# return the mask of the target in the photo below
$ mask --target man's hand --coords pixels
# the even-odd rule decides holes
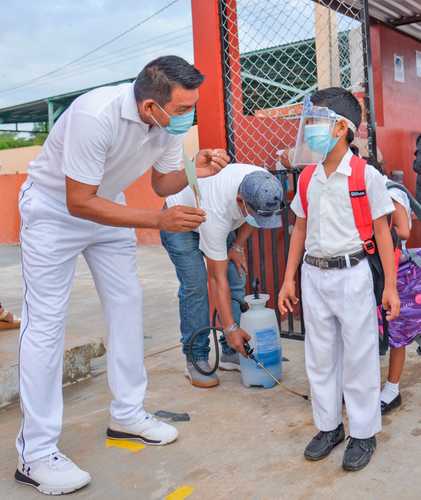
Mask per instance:
[[[159,216],[158,226],[160,230],[172,232],[188,232],[195,229],[206,220],[206,215],[203,210],[191,207],[178,205],[163,210]]]
[[[290,158],[293,154],[293,153],[292,149],[284,149],[283,151],[282,149],[282,154],[278,157],[282,164],[282,165],[288,169],[292,168],[292,164],[291,163]]]
[[[230,159],[225,150],[221,149],[203,149],[197,154],[195,162],[196,166],[197,177],[200,178],[212,176],[216,174],[222,170],[228,163]]]
[[[239,250],[232,247],[231,248],[228,252],[228,259],[233,262],[238,272],[239,276],[241,276],[244,274],[242,273],[247,274],[248,269],[247,268],[247,262],[246,257],[244,251],[239,251]]]
[[[230,347],[237,351],[245,357],[247,357],[244,346],[245,343],[249,341],[251,337],[245,331],[239,328],[226,335],[226,339]]]
[[[386,312],[386,317],[387,321],[391,321],[395,319],[399,316],[400,312],[400,300],[397,291],[396,287],[386,287],[383,292],[382,301],[382,305]]]
[[[293,281],[285,281],[283,284],[278,297],[278,307],[281,313],[281,315],[285,315],[289,312],[293,313],[293,305],[296,305],[299,301],[296,295],[295,282]]]

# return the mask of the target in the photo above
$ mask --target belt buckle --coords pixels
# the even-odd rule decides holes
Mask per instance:
[[[322,269],[329,269],[329,263],[327,259],[320,259],[319,262],[319,267]]]

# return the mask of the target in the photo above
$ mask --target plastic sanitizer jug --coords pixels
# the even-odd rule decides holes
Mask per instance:
[[[265,306],[270,297],[266,294],[260,293],[246,296],[245,300],[249,306],[249,310],[241,315],[240,327],[248,333],[251,337],[249,342],[250,347],[254,349],[254,354],[258,361],[267,369],[271,372],[276,379],[280,380],[282,373],[282,351],[278,324],[275,311]],[[240,365],[242,382],[247,387],[257,387],[270,388],[275,385],[275,381],[261,368],[256,365],[255,361],[240,355]]]

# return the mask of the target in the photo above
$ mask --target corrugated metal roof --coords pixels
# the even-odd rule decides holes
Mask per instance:
[[[7,107],[0,109],[0,124],[31,123],[44,122],[48,122],[48,101],[52,102],[63,111],[79,96],[89,91],[99,87],[119,84],[133,81],[135,77],[104,84],[71,92],[17,105]]]
[[[370,15],[374,18],[385,23],[394,28],[421,41],[421,0],[368,0]],[[352,7],[361,8],[361,0],[350,0],[345,2]]]
[[[394,27],[400,31],[421,40],[421,0],[369,0],[370,10],[370,14],[374,17]]]

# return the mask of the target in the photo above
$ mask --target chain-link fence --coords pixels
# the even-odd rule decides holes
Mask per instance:
[[[358,1],[348,0],[264,0],[221,0],[222,45],[226,96],[227,129],[229,152],[237,161],[258,163],[273,168],[276,164],[278,150],[293,147],[303,98],[318,89],[334,86],[342,86],[352,91],[364,106],[366,83],[364,40],[362,35],[361,8]],[[366,141],[367,129],[364,122],[360,132],[360,143]]]
[[[227,139],[229,154],[235,161],[256,164],[275,170],[280,166],[282,152],[294,146],[303,99],[318,89],[334,86],[345,87],[355,94],[363,107],[363,122],[356,141],[363,155],[368,156],[376,142],[369,140],[367,119],[370,115],[367,80],[368,76],[369,51],[367,45],[367,2],[362,0],[220,0],[221,32]],[[267,232],[259,231],[259,235],[249,242],[249,278],[259,275],[263,287],[276,297],[278,293],[289,245],[289,233],[293,220],[292,213],[284,216],[284,229]],[[297,313],[281,324],[284,334],[299,338],[303,333],[301,312],[297,309]],[[289,191],[285,196],[290,199],[296,189],[297,171],[289,175],[278,172]]]

